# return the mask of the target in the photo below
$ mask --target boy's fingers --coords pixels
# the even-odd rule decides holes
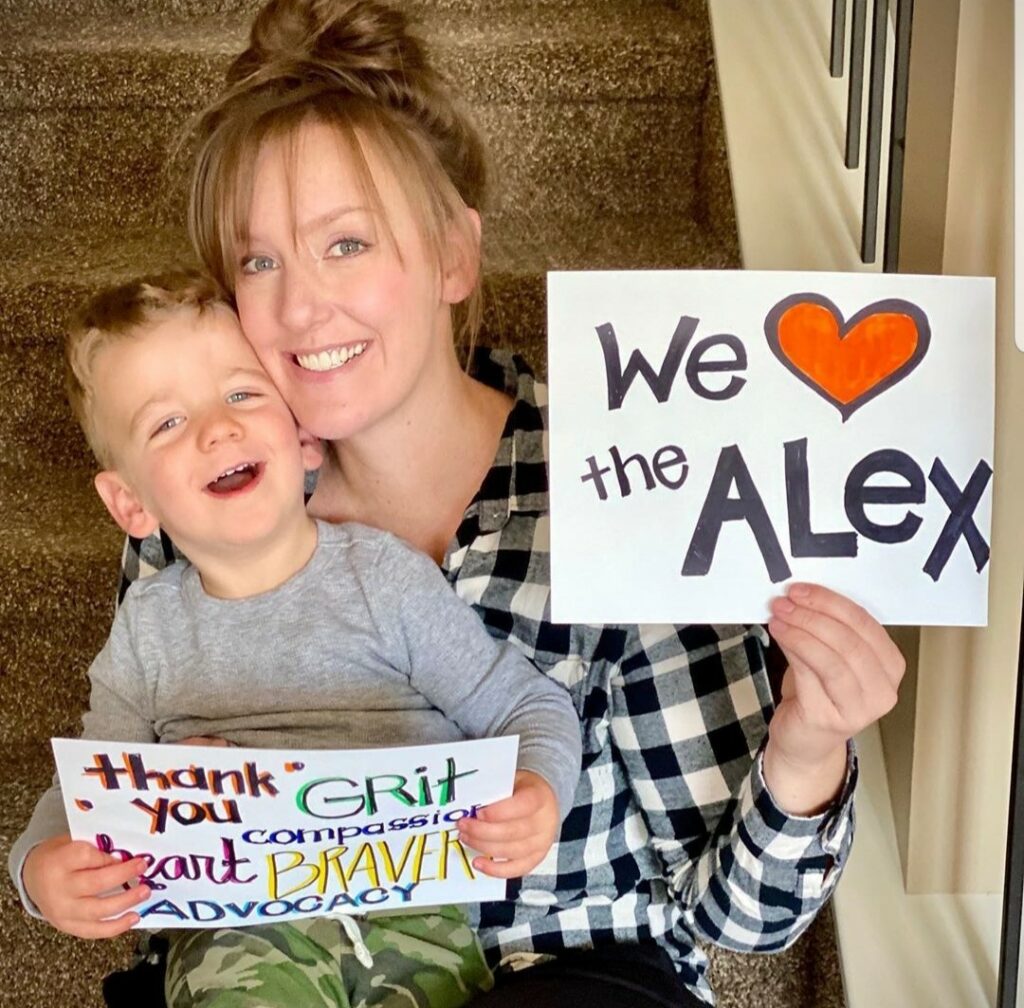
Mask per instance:
[[[140,886],[128,891],[122,891],[112,895],[84,898],[78,901],[75,910],[75,916],[84,922],[101,923],[106,919],[118,916],[147,900],[151,894],[149,888]]]
[[[490,841],[471,844],[472,849],[482,855],[492,858],[500,858],[504,860],[522,859],[532,854],[536,854],[541,846],[535,837],[531,837],[516,841]]]
[[[536,811],[539,804],[536,795],[527,790],[522,790],[515,793],[511,796],[489,805],[479,811],[477,815],[478,821],[490,823],[504,822],[514,819],[521,819]]]
[[[476,818],[478,822],[498,823],[522,817],[524,803],[520,795],[513,794],[509,797],[493,803],[478,811]]]
[[[101,939],[114,937],[127,931],[140,920],[139,915],[135,913],[128,913],[113,920],[92,921],[88,922],[83,921],[64,929],[80,938],[93,939]]]
[[[487,822],[460,820],[459,836],[473,840],[474,846],[477,841],[486,842],[521,840],[536,830],[529,819],[516,819],[508,821]]]
[[[70,893],[75,896],[90,896],[118,888],[137,880],[146,869],[145,863],[136,858],[128,862],[111,864],[104,862],[101,867],[86,867],[74,872],[68,884]]]
[[[497,862],[485,857],[474,858],[473,867],[483,874],[498,878],[514,878],[524,876],[539,863],[539,859],[533,857]]]
[[[97,868],[116,863],[120,863],[114,856],[103,852],[88,842],[82,841],[73,841],[57,853],[66,868],[73,871]]]

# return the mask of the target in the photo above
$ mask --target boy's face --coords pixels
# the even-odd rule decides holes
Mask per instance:
[[[303,473],[318,462],[314,449],[300,445],[295,421],[243,336],[234,314],[219,306],[201,315],[190,308],[176,312],[137,337],[116,342],[99,351],[94,364],[96,419],[116,462],[116,469],[97,475],[96,487],[115,520],[133,536],[149,535],[159,524],[187,553],[266,541],[303,513]]]

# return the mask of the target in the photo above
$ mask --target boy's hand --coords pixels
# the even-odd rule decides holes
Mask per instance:
[[[781,807],[792,814],[809,815],[822,811],[837,796],[846,772],[846,741],[892,709],[905,668],[904,658],[883,627],[863,609],[844,596],[820,586],[793,583],[784,598],[774,599],[768,629],[790,662],[782,684],[782,698],[772,718],[764,761],[765,782]]]
[[[500,878],[515,878],[528,874],[546,855],[558,833],[560,818],[556,797],[550,785],[539,775],[525,770],[516,772],[513,795],[480,809],[476,818],[467,817],[458,821],[460,841],[485,855],[474,859],[472,866],[484,874]]]
[[[28,895],[45,919],[57,929],[81,938],[110,938],[126,931],[140,920],[138,913],[124,912],[150,898],[150,888],[142,883],[126,891],[111,892],[139,878],[146,869],[146,862],[140,857],[123,863],[118,857],[102,852],[85,841],[72,841],[67,834],[45,841],[32,849],[23,865],[22,878]]]

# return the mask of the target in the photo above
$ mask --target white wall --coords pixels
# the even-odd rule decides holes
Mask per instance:
[[[942,266],[944,273],[997,276],[996,440],[989,627],[976,629],[928,628],[921,631],[914,716],[913,760],[905,869],[908,892],[999,892],[1002,879],[1022,579],[1024,569],[1024,356],[1013,346],[1012,289],[1012,0],[964,0],[960,5],[958,42]]]

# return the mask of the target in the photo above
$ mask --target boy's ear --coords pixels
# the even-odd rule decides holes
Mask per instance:
[[[442,282],[442,300],[448,304],[456,304],[466,299],[472,292],[476,284],[480,268],[481,221],[477,211],[466,207],[464,221],[454,224],[449,228]]]
[[[115,470],[103,470],[94,477],[94,485],[105,506],[117,524],[128,534],[137,538],[144,538],[154,532],[159,524],[157,518],[148,511],[134,491]]]
[[[316,438],[301,426],[297,424],[297,430],[303,467],[307,471],[319,469],[323,462],[323,452],[320,439]]]

